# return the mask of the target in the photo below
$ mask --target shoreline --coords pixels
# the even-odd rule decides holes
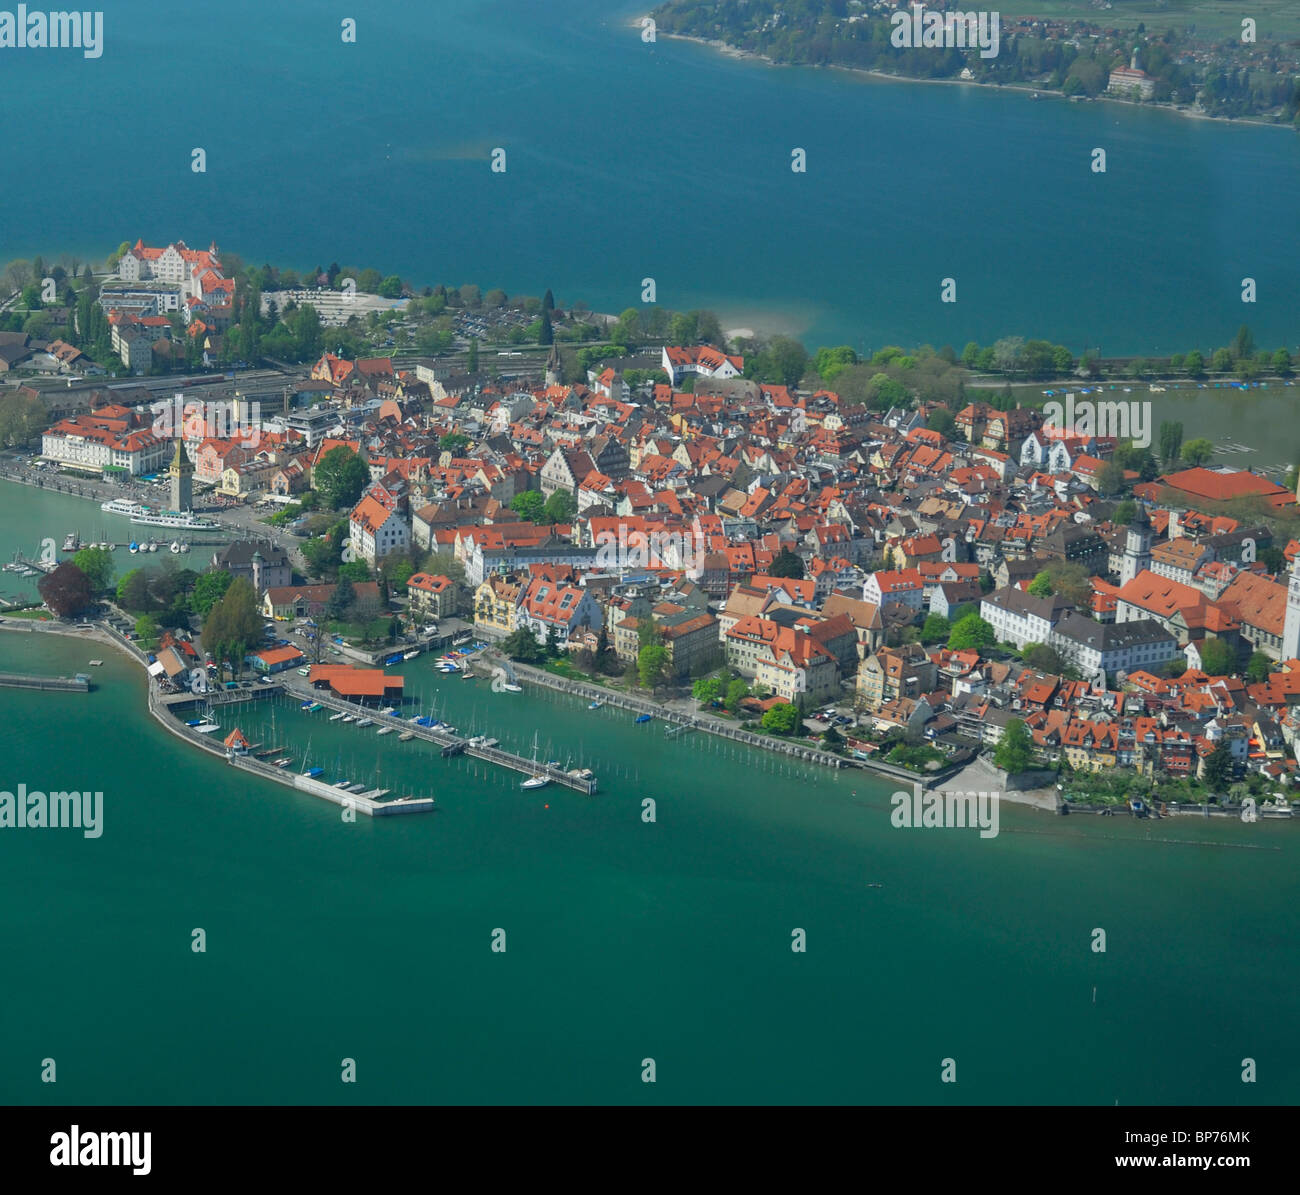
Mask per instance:
[[[662,32],[658,35],[670,40],[694,43],[714,50],[729,58],[759,62],[773,68],[798,68],[839,71],[849,75],[911,83],[966,86],[997,91],[1022,92],[1072,103],[1073,97],[1066,97],[1062,92],[1027,83],[991,84],[957,78],[922,78],[870,68],[852,67],[839,64],[779,63],[766,55],[742,49],[720,40],[676,33]],[[1292,129],[1291,125],[1258,117],[1238,117],[1216,116],[1163,102],[1139,103],[1113,96],[1103,94],[1084,98],[1087,103],[1103,102],[1138,109],[1167,112],[1188,119],[1227,124],[1242,124],[1269,128]],[[640,29],[639,17],[632,22],[632,27]]]

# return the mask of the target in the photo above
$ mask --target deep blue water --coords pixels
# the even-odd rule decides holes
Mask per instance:
[[[1300,139],[1290,130],[1233,126],[1107,104],[1075,105],[986,89],[893,82],[729,59],[703,46],[663,39],[647,46],[629,22],[645,4],[516,0],[269,5],[241,0],[206,7],[128,0],[107,6],[104,55],[90,62],[77,51],[2,50],[6,99],[0,137],[0,260],[70,249],[99,259],[122,240],[217,242],[245,258],[304,270],[317,264],[369,265],[425,283],[477,282],[617,311],[640,301],[641,279],[653,276],[665,306],[713,306],[734,324],[795,331],[811,344],[954,343],[1022,332],[1113,352],[1164,352],[1223,344],[1244,320],[1262,345],[1296,344]],[[1259,302],[1240,303],[1241,278],[1257,279]],[[939,302],[942,278],[957,279],[958,303]],[[357,44],[341,42],[340,20],[357,17]],[[1108,173],[1091,173],[1092,148],[1107,149]],[[807,174],[790,171],[792,148],[807,150]],[[493,147],[507,150],[505,174],[488,169]],[[207,151],[207,173],[190,171],[193,147]]]

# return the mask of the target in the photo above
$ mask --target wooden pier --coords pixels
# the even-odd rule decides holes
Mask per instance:
[[[371,717],[377,726],[390,725],[411,732],[414,736],[439,747],[444,757],[463,754],[495,764],[529,777],[544,775],[554,783],[591,796],[597,792],[597,779],[574,775],[563,769],[532,761],[514,753],[495,748],[472,743],[465,737],[442,730],[419,725],[402,714],[385,715],[358,703],[348,701],[327,692],[291,682],[286,677],[281,683],[286,693],[300,700],[311,700],[331,709]]]

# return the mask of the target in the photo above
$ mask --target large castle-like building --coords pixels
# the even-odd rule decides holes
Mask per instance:
[[[182,306],[201,303],[211,307],[228,307],[233,302],[234,280],[225,278],[215,242],[206,250],[192,250],[181,240],[161,249],[145,246],[141,239],[123,255],[118,264],[119,277],[125,282],[158,281],[178,287]]]

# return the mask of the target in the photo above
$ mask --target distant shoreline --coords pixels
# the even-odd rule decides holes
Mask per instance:
[[[1027,83],[990,84],[956,78],[921,78],[869,68],[854,67],[837,64],[826,66],[810,63],[777,63],[768,56],[741,49],[721,40],[674,33],[662,32],[662,37],[706,46],[730,58],[761,62],[771,67],[791,68],[826,69],[879,79],[911,83],[967,86],[998,91],[1023,92],[1060,101],[1072,100],[1060,92]],[[1252,117],[1235,117],[1217,116],[1164,102],[1135,103],[1129,100],[1103,94],[1095,97],[1086,97],[1086,102],[1104,102],[1133,108],[1164,111],[1189,119],[1231,124],[1247,124],[1262,127],[1292,129],[1288,124]],[[640,28],[639,17],[632,22],[633,27]]]

